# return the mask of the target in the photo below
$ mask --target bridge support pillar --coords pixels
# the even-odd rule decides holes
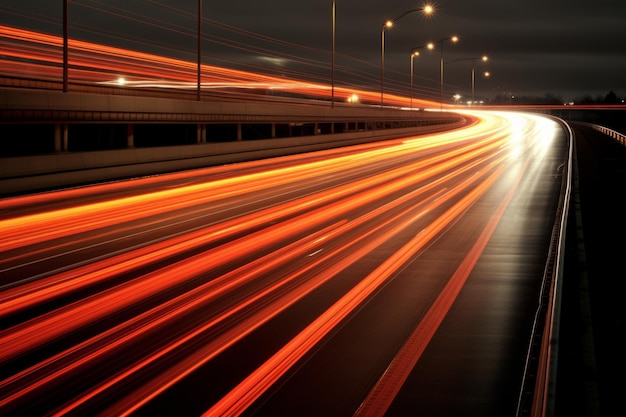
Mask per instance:
[[[68,150],[68,124],[56,124],[55,127],[54,148],[55,152],[62,152]]]
[[[242,139],[242,125],[241,123],[237,123],[237,141],[241,141]]]
[[[197,127],[197,143],[206,143],[206,125],[204,124],[198,124]]]
[[[127,148],[134,148],[134,125],[129,123],[127,126]]]

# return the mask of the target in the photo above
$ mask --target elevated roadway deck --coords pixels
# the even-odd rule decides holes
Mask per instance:
[[[0,149],[0,194],[4,195],[156,173],[322,149],[460,127],[469,121],[457,113],[418,110],[413,111],[364,105],[338,105],[331,107],[329,103],[310,100],[286,100],[267,102],[199,101],[149,97],[17,89],[0,89],[0,129],[3,139]]]

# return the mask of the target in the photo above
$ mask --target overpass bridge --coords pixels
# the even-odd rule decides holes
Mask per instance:
[[[0,191],[4,195],[79,184],[254,159],[386,139],[423,132],[455,128],[467,123],[466,118],[456,113],[413,110],[356,104],[339,104],[332,106],[327,102],[282,98],[278,100],[212,101],[99,93],[69,92],[7,88],[0,90],[0,132],[4,139],[0,151]]]

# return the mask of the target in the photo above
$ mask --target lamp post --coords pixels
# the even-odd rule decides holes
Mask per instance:
[[[201,57],[202,35],[202,0],[198,0],[198,11],[197,34],[197,38],[198,36],[197,43],[197,91],[196,98],[199,102],[201,98]]]
[[[335,88],[334,83],[335,61],[335,38],[336,16],[336,7],[335,0],[332,0],[331,21],[332,19],[332,46],[331,51],[332,49],[331,58],[331,107],[334,108],[334,92]]]
[[[492,74],[488,71],[485,71],[483,74],[483,75],[485,78],[489,78],[491,75]],[[473,96],[472,98],[472,102],[474,102],[475,101]]]
[[[458,42],[459,39],[456,35],[451,37],[445,38],[436,42],[442,46],[440,46],[441,50],[440,59],[440,110],[442,110],[443,102],[443,94],[444,74],[444,56],[443,52],[444,48],[444,41],[450,41],[454,43]]]
[[[423,14],[428,15],[434,13],[434,9],[431,5],[427,5],[421,8],[409,10],[396,17],[396,18],[385,21],[382,26],[381,35],[381,100],[381,110],[384,106],[384,74],[385,52],[385,30],[392,27],[398,21],[407,15],[412,13],[421,11]]]
[[[434,46],[431,42],[429,44],[413,48],[412,47],[410,58],[410,94],[409,92],[410,98],[410,108],[413,108],[413,92],[414,70],[414,58],[420,55],[419,50],[425,48],[432,50]]]
[[[472,89],[471,87],[472,97],[472,103],[474,103],[475,99],[475,61],[478,59],[482,60],[484,62],[488,61],[488,57],[485,55],[480,58],[473,58],[472,59],[472,68],[471,79],[471,83]]]
[[[451,61],[448,61],[448,64],[455,62],[464,61],[472,61],[471,78],[471,86],[472,102],[474,102],[475,98],[475,61],[480,59],[483,63],[488,61],[488,56],[486,55],[481,56],[483,57],[476,57],[456,59]]]
[[[413,105],[413,87],[414,69],[413,71],[414,65],[414,58],[420,54],[419,51],[417,51],[413,50],[410,56],[410,88],[409,92],[410,98],[410,108],[412,111]]]
[[[63,88],[63,92],[68,92],[68,0],[64,0],[63,3]]]

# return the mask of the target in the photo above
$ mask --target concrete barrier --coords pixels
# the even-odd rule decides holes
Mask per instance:
[[[319,150],[447,130],[463,127],[465,119],[459,118],[457,122],[407,128],[364,131],[288,138],[216,143],[203,143],[180,146],[133,148],[87,152],[62,152],[50,154],[4,158],[0,158],[0,196],[13,195],[52,189],[76,186],[90,183],[114,180],[245,161]]]

